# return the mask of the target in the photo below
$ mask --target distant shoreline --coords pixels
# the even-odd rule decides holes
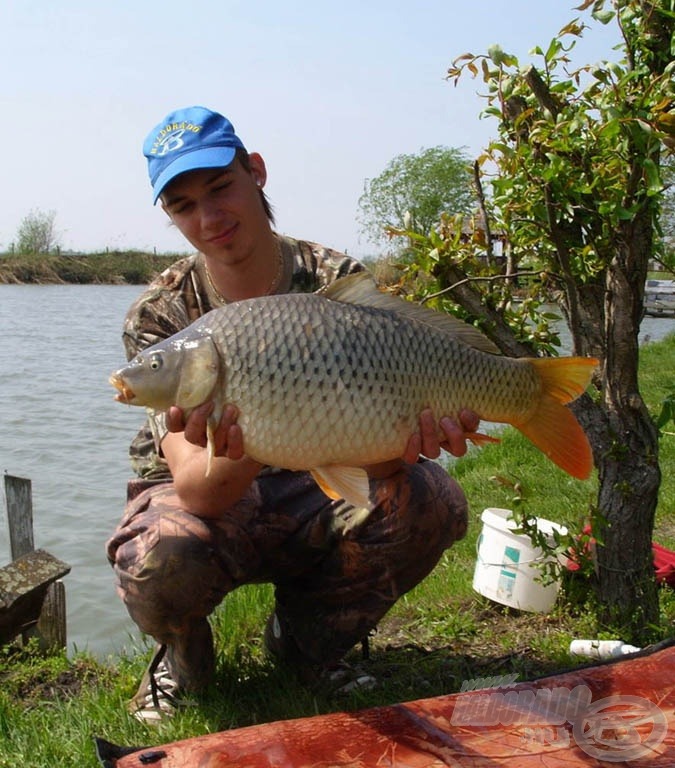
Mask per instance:
[[[153,278],[176,261],[186,257],[188,253],[167,253],[159,254],[135,250],[126,251],[110,251],[98,253],[62,253],[42,255],[18,255],[10,253],[0,254],[0,285],[51,284],[147,285]],[[671,273],[659,272],[651,272],[648,277],[661,277]]]
[[[116,251],[103,253],[83,254],[53,254],[36,256],[8,254],[0,255],[0,285],[7,284],[15,285],[30,284],[80,284],[143,285],[186,254],[157,254],[138,251]]]

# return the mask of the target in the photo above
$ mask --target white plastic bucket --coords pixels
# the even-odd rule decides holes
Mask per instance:
[[[519,527],[512,517],[511,510],[496,508],[486,508],[481,515],[483,526],[478,542],[476,563],[473,581],[473,589],[480,594],[501,604],[521,610],[535,612],[548,612],[553,606],[560,588],[560,580],[545,584],[541,580],[541,564],[554,558],[533,545],[528,536],[512,532]],[[537,518],[537,527],[549,540],[550,544],[554,545],[553,530],[566,534],[566,528],[545,519]]]

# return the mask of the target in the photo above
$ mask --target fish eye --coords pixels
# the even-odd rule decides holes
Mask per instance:
[[[161,355],[157,353],[150,356],[149,362],[149,366],[151,370],[156,371],[160,370],[162,368],[163,362]]]

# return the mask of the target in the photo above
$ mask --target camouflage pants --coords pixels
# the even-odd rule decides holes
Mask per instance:
[[[129,501],[124,518],[107,545],[107,554],[116,574],[118,590],[133,620],[142,631],[171,646],[196,647],[189,637],[211,643],[206,618],[230,591],[243,584],[269,582],[275,584],[276,614],[291,633],[298,649],[309,662],[319,664],[336,661],[371,630],[396,601],[431,572],[445,549],[464,536],[467,525],[467,502],[459,486],[437,463],[426,461],[405,467],[385,480],[371,480],[372,511],[363,524],[349,527],[351,506],[327,499],[307,473],[283,471],[259,476],[244,497],[215,520],[198,518],[182,507],[171,482],[148,487]]]

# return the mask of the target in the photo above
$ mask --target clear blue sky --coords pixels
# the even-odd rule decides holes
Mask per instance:
[[[146,133],[172,109],[193,104],[205,105],[227,114],[250,151],[259,151],[268,163],[268,192],[276,211],[279,231],[314,240],[361,257],[375,250],[358,235],[357,204],[365,179],[377,176],[394,156],[438,145],[465,147],[472,157],[487,143],[495,128],[490,120],[480,120],[479,83],[467,78],[457,89],[443,78],[453,59],[464,52],[482,53],[494,42],[524,61],[533,45],[545,47],[567,21],[579,15],[572,0],[357,0],[194,0],[187,2],[144,0],[5,0],[0,5],[0,68],[2,72],[2,174],[4,194],[0,211],[0,250],[8,248],[23,217],[32,209],[54,210],[63,247],[84,251],[128,248],[190,250],[177,232],[168,227],[162,210],[153,208],[141,146]],[[599,25],[584,15],[591,27],[572,55],[576,65],[617,56],[610,49],[619,42],[618,29]]]

